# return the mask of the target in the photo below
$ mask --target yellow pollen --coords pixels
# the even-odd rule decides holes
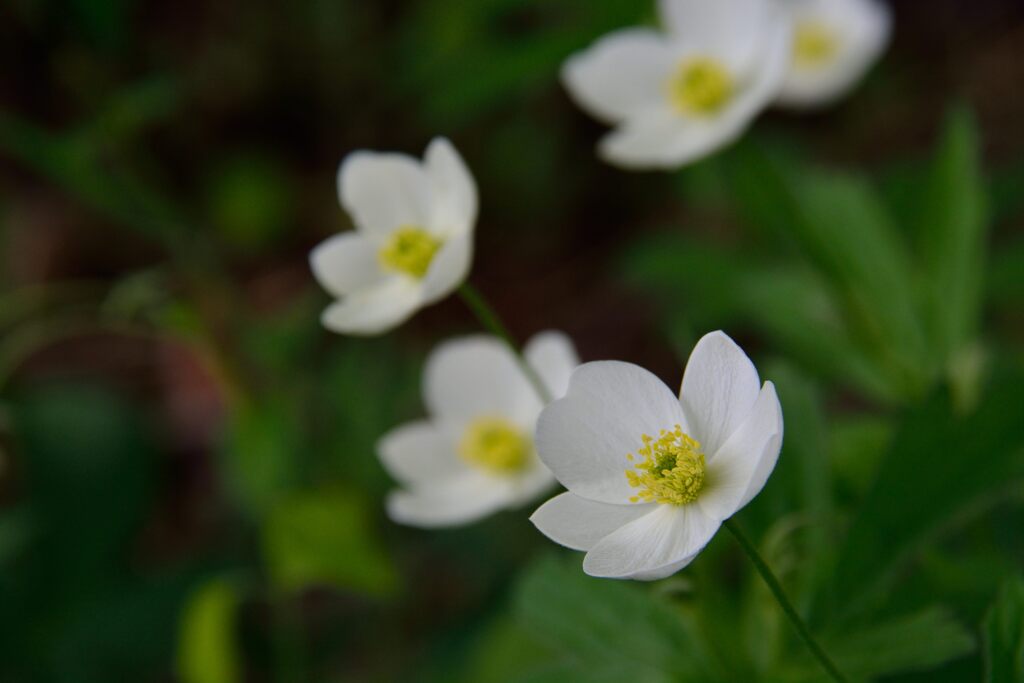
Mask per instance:
[[[636,453],[642,459],[624,472],[630,486],[639,489],[637,495],[630,498],[631,502],[651,502],[684,505],[694,502],[705,484],[706,466],[704,455],[698,442],[682,431],[678,424],[671,430],[661,430],[658,439],[645,434],[641,438],[643,445]],[[631,462],[635,459],[632,453],[626,456]]]
[[[469,463],[496,474],[511,474],[522,470],[526,467],[532,446],[528,437],[517,427],[504,419],[483,417],[474,420],[466,429],[458,448],[460,456]]]
[[[725,67],[718,61],[712,58],[700,57],[683,61],[669,81],[669,95],[672,102],[678,110],[689,114],[708,115],[716,113],[731,99],[734,89],[733,79]]]
[[[793,59],[795,64],[805,67],[812,67],[819,66],[832,60],[839,48],[839,42],[834,30],[828,26],[818,21],[801,21],[795,27],[793,39]]]
[[[418,279],[425,276],[433,258],[441,246],[441,241],[422,228],[414,226],[402,226],[393,232],[377,254],[382,269],[404,273]]]

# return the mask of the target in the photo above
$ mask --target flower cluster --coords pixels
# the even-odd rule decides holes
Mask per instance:
[[[595,118],[615,127],[599,144],[599,154],[610,163],[629,169],[671,169],[696,161],[735,140],[765,108],[775,103],[793,108],[826,105],[851,88],[877,58],[888,39],[889,16],[885,6],[871,0],[662,0],[658,4],[663,29],[633,28],[612,32],[566,62],[561,76],[566,88],[577,104]]]
[[[388,497],[387,510],[394,521],[421,527],[457,526],[534,499],[557,482],[568,490],[539,507],[530,519],[551,540],[586,553],[583,570],[597,576],[639,579],[664,578],[688,564],[727,520],[759,493],[776,464],[783,435],[782,411],[771,381],[762,384],[748,356],[722,331],[705,335],[692,351],[678,398],[657,377],[637,366],[611,360],[580,365],[572,342],[562,333],[549,332],[533,337],[520,354],[507,336],[473,336],[444,342],[428,357],[422,381],[428,418],[394,428],[377,443],[381,463],[401,486]],[[613,33],[566,61],[561,77],[578,105],[615,128],[599,144],[603,158],[627,168],[670,168],[697,160],[735,139],[766,106],[812,107],[835,100],[862,76],[886,44],[890,16],[876,0],[659,0],[663,30],[636,28]],[[347,156],[338,173],[338,192],[356,230],[327,239],[310,255],[313,274],[337,300],[323,312],[323,325],[337,332],[366,336],[386,332],[462,285],[471,265],[478,201],[475,181],[458,153],[445,138],[431,141],[422,161],[401,154],[360,151]],[[480,320],[505,335],[489,310]],[[486,304],[467,294],[475,311]]]

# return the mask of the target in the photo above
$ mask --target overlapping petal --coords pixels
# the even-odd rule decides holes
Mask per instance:
[[[432,204],[431,219],[427,227],[439,234],[448,237],[464,235],[472,230],[476,220],[478,208],[478,191],[474,180],[465,163],[452,144],[445,137],[432,140],[425,153],[424,166],[429,185]]]
[[[311,252],[310,263],[313,274],[322,287],[334,296],[340,297],[357,290],[377,283],[386,276],[379,267],[377,256],[377,245],[358,232],[351,231],[333,236],[322,242]]]
[[[431,187],[429,178],[417,160],[405,154],[358,151],[347,156],[340,166],[338,174],[338,190],[342,205],[351,216],[357,228],[373,240],[381,240],[401,226],[428,227],[432,216]]]
[[[552,398],[564,397],[568,389],[570,377],[573,371],[580,363],[574,347],[568,336],[560,332],[546,331],[536,335],[526,344],[523,354],[526,361],[538,374]]]
[[[582,365],[571,375],[567,396],[548,405],[538,420],[536,443],[539,456],[564,486],[581,497],[608,503],[626,503],[633,494],[624,473],[631,466],[627,456],[642,446],[642,435],[657,435],[661,429],[670,429],[676,424],[685,425],[685,419],[678,400],[661,380],[649,372],[635,365],[614,361],[601,361]]]
[[[588,551],[601,540],[621,527],[655,510],[656,504],[632,504],[622,505],[597,502],[580,497],[571,492],[565,492],[549,500],[534,512],[530,520],[540,531],[557,543],[576,550]]]
[[[382,463],[392,476],[404,485],[415,486],[434,480],[451,476],[466,470],[466,465],[454,455],[456,447],[451,436],[440,429],[429,421],[422,420],[402,425],[386,433],[377,443],[377,451]]]
[[[379,283],[350,293],[342,300],[331,304],[323,313],[321,319],[323,325],[333,331],[354,335],[371,335],[378,334],[399,325],[411,316],[422,304],[422,294],[420,288],[408,278],[394,276],[385,279]]]
[[[467,524],[507,506],[512,498],[513,490],[508,486],[494,480],[486,475],[475,471],[467,471],[458,475],[418,488],[394,491],[387,498],[386,505],[388,514],[394,521],[412,526],[432,528]]]

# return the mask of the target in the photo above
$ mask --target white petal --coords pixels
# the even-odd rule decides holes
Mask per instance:
[[[725,520],[746,505],[763,488],[777,461],[783,437],[783,422],[781,408],[773,384],[766,382],[749,417],[740,427],[708,461],[707,479],[709,486],[706,491],[702,491],[697,503],[710,516]]]
[[[600,141],[598,150],[601,157],[608,162],[625,169],[634,170],[656,169],[669,170],[694,162],[733,142],[743,131],[748,122],[732,117],[719,117],[703,119],[687,118],[666,106],[650,109],[628,119]]]
[[[679,423],[685,428],[685,420],[679,402],[661,380],[639,366],[615,361],[603,361],[583,364],[572,373],[567,396],[548,405],[538,419],[536,444],[539,456],[564,486],[581,497],[606,503],[627,504],[636,491],[629,486],[624,472],[632,467],[627,455],[642,447],[642,435],[654,435]]]
[[[792,64],[783,82],[778,99],[778,104],[794,109],[811,108],[830,104],[845,94],[859,81],[878,58],[888,43],[891,32],[891,12],[887,5],[871,0],[814,0],[794,3],[793,10],[794,20],[818,21],[835,29],[839,36],[838,52],[830,62],[808,67]]]
[[[313,274],[322,287],[337,298],[367,286],[374,284],[384,277],[379,267],[376,246],[357,232],[346,232],[331,237],[319,244],[310,254],[310,263]]]
[[[720,330],[703,336],[693,350],[687,364],[681,388],[680,400],[692,430],[689,434],[700,442],[706,455],[713,455],[751,413],[760,390],[760,381],[755,367],[740,347]]]
[[[478,208],[478,194],[475,182],[464,162],[452,144],[445,138],[440,137],[432,140],[425,153],[424,166],[430,183],[433,215],[430,228],[436,233],[449,236],[466,234],[474,229]]]
[[[509,507],[514,507],[537,500],[541,495],[550,491],[557,483],[552,473],[537,459],[535,465],[522,474],[510,480],[511,492],[509,502]]]
[[[773,0],[659,0],[659,13],[666,28],[675,39],[693,46],[698,50],[727,61],[732,68],[743,74],[760,59],[766,28],[772,22],[778,20],[780,13]]]
[[[626,29],[609,34],[584,51],[574,55],[567,60],[562,69],[562,81],[577,104],[598,119],[612,123],[665,101],[665,83],[675,62],[675,49],[660,33],[645,29]]]
[[[551,396],[557,398],[564,396],[568,389],[571,373],[580,363],[572,342],[568,336],[560,332],[547,331],[535,335],[526,345],[523,353],[527,362],[538,374]]]
[[[427,360],[424,372],[424,401],[431,415],[449,423],[464,424],[478,417],[501,417],[515,421],[525,429],[530,430],[541,406],[540,401],[512,353],[502,341],[494,337],[483,335],[474,335],[445,342],[436,348]]]
[[[411,316],[421,306],[422,296],[419,285],[405,277],[392,276],[375,285],[349,294],[344,299],[329,306],[323,313],[321,317],[322,324],[327,328],[336,332],[355,335],[373,335],[385,332],[399,325]]]
[[[457,288],[467,277],[472,262],[473,242],[473,237],[471,233],[465,233],[446,240],[433,259],[423,281],[424,303],[433,303],[445,297]]]
[[[389,494],[386,503],[388,513],[392,520],[407,525],[429,528],[463,525],[475,521],[509,505],[511,488],[505,482],[480,473],[470,471],[447,479],[436,481],[409,491],[395,491]]]
[[[613,578],[630,578],[648,580],[664,577],[681,568],[684,562],[690,560],[708,543],[720,526],[720,522],[707,516],[695,505],[676,506],[670,505],[657,505],[654,511],[622,527],[597,543],[586,555],[583,565],[584,572],[593,576]]]
[[[391,475],[403,484],[412,485],[441,477],[449,477],[456,473],[466,471],[466,465],[461,461],[456,452],[456,447],[450,436],[428,421],[418,421],[402,425],[386,433],[377,443],[377,451],[382,463]]]
[[[404,154],[357,151],[348,155],[341,164],[338,175],[339,197],[344,208],[350,213],[357,228],[376,241],[383,240],[394,230],[403,226],[429,227],[431,219],[431,192],[430,181],[418,161]]]
[[[653,511],[656,504],[640,504],[618,505],[596,502],[582,498],[570,492],[565,492],[549,500],[534,512],[530,520],[539,530],[555,542],[576,550],[587,551],[608,535],[623,526]]]

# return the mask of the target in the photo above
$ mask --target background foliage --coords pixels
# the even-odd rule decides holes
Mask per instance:
[[[449,135],[463,152],[483,191],[474,278],[521,338],[551,326],[571,333],[584,359],[617,358],[644,364],[674,385],[692,342],[708,329],[727,328],[778,385],[788,425],[783,454],[767,489],[739,517],[844,668],[860,679],[896,681],[1024,681],[1024,345],[1024,94],[1024,10],[1013,0],[895,2],[896,40],[882,65],[844,104],[819,115],[768,114],[746,139],[721,155],[676,174],[627,174],[600,164],[592,152],[600,129],[572,106],[556,81],[561,60],[607,30],[652,19],[652,8],[623,0],[476,0],[148,3],[141,0],[9,0],[0,9],[0,532],[0,680],[16,682],[231,681],[816,681],[820,675],[729,538],[718,538],[686,572],[651,586],[594,580],[581,574],[578,556],[552,548],[517,511],[463,529],[426,533],[392,525],[380,504],[390,484],[372,452],[383,430],[420,414],[418,373],[428,348],[449,334],[475,329],[457,300],[429,309],[392,336],[368,341],[331,336],[316,323],[326,297],[311,281],[305,256],[320,239],[349,226],[333,195],[336,164],[354,147],[419,151],[434,134]]]

